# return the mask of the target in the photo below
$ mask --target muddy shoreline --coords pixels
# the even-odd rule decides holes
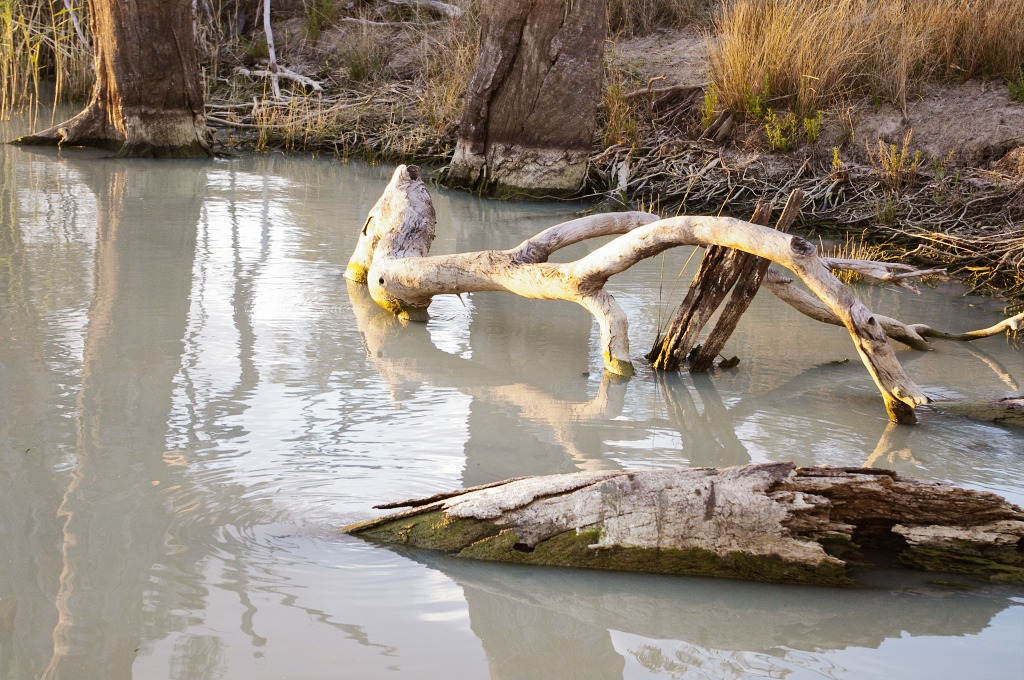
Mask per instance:
[[[929,267],[944,267],[972,293],[991,295],[1005,302],[1008,313],[1024,310],[1024,102],[1013,101],[1003,81],[969,81],[953,84],[923,84],[902,110],[885,103],[850,102],[822,112],[820,133],[812,144],[805,140],[784,151],[769,149],[763,123],[720,116],[709,126],[702,119],[707,71],[706,47],[700,29],[692,26],[612,40],[607,53],[606,88],[619,98],[603,105],[601,127],[593,145],[588,176],[580,196],[593,200],[597,210],[644,206],[664,213],[721,213],[748,218],[758,200],[768,200],[780,210],[791,190],[801,188],[807,196],[798,230],[858,238],[877,247],[875,253]],[[208,99],[207,112],[223,148],[360,156],[372,161],[417,162],[442,181],[457,140],[457,108],[450,102],[445,116],[426,112],[411,49],[394,51],[388,79],[363,83],[324,81],[324,93],[293,92],[276,103],[267,98],[263,80],[227,74]],[[322,34],[315,48],[303,39],[297,19],[275,28],[287,48],[284,59],[297,71],[312,73],[314,60],[331,58],[355,37],[356,27],[347,24]],[[910,174],[894,177],[879,165],[881,152],[890,148],[918,160]],[[610,138],[612,105],[630,121],[629,138]],[[393,29],[397,40],[415,44],[413,29]]]

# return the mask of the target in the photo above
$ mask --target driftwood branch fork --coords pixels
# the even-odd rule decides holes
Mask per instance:
[[[681,216],[662,219],[650,213],[628,212],[592,215],[554,226],[510,249],[428,256],[436,223],[432,201],[417,167],[400,165],[368,216],[346,271],[347,279],[367,283],[373,301],[402,318],[424,319],[431,300],[436,295],[486,291],[507,291],[527,298],[568,300],[585,307],[594,317],[600,329],[605,368],[612,373],[628,376],[635,372],[630,355],[626,314],[612,295],[603,288],[608,279],[640,261],[677,246],[719,246],[758,256],[789,269],[818,299],[789,295],[780,275],[769,272],[768,281],[773,291],[784,299],[798,297],[804,312],[846,327],[863,362],[882,395],[891,421],[902,423],[915,423],[914,408],[930,400],[906,374],[889,344],[886,328],[903,328],[903,335],[920,347],[926,344],[916,329],[875,315],[829,269],[812,244],[799,237],[731,217]],[[550,255],[565,246],[601,236],[618,236],[575,262],[548,263]],[[876,263],[868,263],[881,277],[893,272]]]

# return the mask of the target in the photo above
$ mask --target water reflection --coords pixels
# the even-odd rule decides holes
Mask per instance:
[[[560,399],[524,382],[508,383],[505,371],[496,371],[488,367],[501,356],[508,357],[508,353],[477,353],[477,348],[487,343],[473,343],[474,355],[472,360],[436,349],[425,325],[407,322],[380,308],[370,297],[365,285],[348,282],[348,293],[367,354],[397,402],[422,383],[452,388],[473,398],[469,408],[470,437],[465,446],[466,460],[463,484],[472,485],[509,477],[501,451],[535,452],[539,461],[552,471],[609,469],[610,465],[600,457],[601,447],[594,441],[580,441],[580,424],[611,419],[621,414],[628,381],[605,374],[595,396],[585,402]],[[524,422],[544,427],[545,433],[531,432],[528,442],[523,442]],[[473,427],[476,420],[486,422],[485,426]],[[502,337],[493,333],[489,338]]]
[[[70,479],[57,510],[62,532],[62,566],[56,598],[57,619],[53,633],[53,655],[43,674],[44,678],[77,677],[88,674],[127,678],[143,636],[144,593],[149,586],[148,570],[166,553],[165,542],[176,508],[166,501],[165,490],[182,484],[179,469],[165,461],[165,427],[171,404],[173,379],[179,370],[192,276],[192,260],[205,171],[198,163],[169,183],[143,171],[129,173],[124,165],[90,161],[76,166],[80,181],[94,193],[97,209],[92,293],[82,355],[81,384],[77,399],[77,439]],[[104,633],[104,623],[120,618],[132,635],[112,637]],[[125,254],[134,252],[142,242],[153,256],[143,261]],[[174,215],[170,224],[153,216]]]
[[[888,430],[874,387],[858,365],[831,363],[853,351],[844,332],[807,344],[817,327],[775,323],[782,311],[758,299],[729,351],[742,357],[740,368],[706,377],[641,375],[628,382],[602,377],[597,335],[587,312],[573,305],[522,300],[501,294],[438,298],[430,324],[402,326],[341,279],[359,225],[389,177],[388,169],[273,156],[201,164],[100,159],[93,155],[0,147],[0,539],[0,678],[234,677],[524,677],[537,658],[569,660],[551,677],[669,674],[681,658],[701,669],[771,657],[824,669],[844,643],[840,618],[821,624],[838,605],[856,612],[856,602],[828,591],[796,595],[811,626],[787,625],[776,640],[763,641],[769,609],[794,596],[787,589],[617,575],[510,571],[496,565],[429,566],[336,535],[335,527],[366,517],[374,503],[520,475],[627,466],[716,465],[787,458],[809,463],[890,465],[910,474],[988,488],[1020,501],[1024,482],[1019,433],[953,419],[926,419],[921,428]],[[570,215],[574,205],[514,205],[437,192],[438,252],[508,246]],[[989,344],[975,352],[950,348],[912,359],[915,377],[956,394],[989,396],[1018,379],[1019,354]],[[653,337],[660,263],[612,279],[630,313],[636,347]],[[966,613],[963,626],[932,630],[934,635],[971,634],[1008,602],[996,590],[943,600]],[[986,314],[928,294],[912,318],[947,327],[950,315]],[[880,619],[876,638],[899,643],[900,612],[869,611]],[[861,644],[860,624],[852,624],[847,645]],[[758,626],[740,626],[748,602]],[[992,656],[976,642],[965,659]],[[1008,634],[1003,611],[989,628]],[[485,575],[510,582],[503,591]],[[818,625],[835,633],[815,638]]]
[[[1005,592],[970,595],[923,584],[908,587],[906,592],[788,587],[763,588],[755,584],[718,580],[632,575],[629,583],[615,575],[566,569],[487,564],[413,551],[405,554],[445,573],[464,589],[473,629],[485,646],[492,679],[641,677],[625,669],[644,670],[644,676],[698,678],[787,677],[807,670],[812,677],[844,677],[849,670],[837,666],[827,653],[854,648],[877,649],[889,639],[930,636],[956,637],[982,634],[996,615],[1012,606],[1020,614],[1021,603],[1014,605]],[[1012,677],[1013,657],[990,660],[989,677]],[[928,677],[907,670],[905,677]]]

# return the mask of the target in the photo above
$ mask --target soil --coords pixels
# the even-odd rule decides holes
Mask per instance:
[[[906,112],[889,103],[860,102],[826,112],[822,135],[817,145],[829,149],[834,146],[842,148],[844,158],[861,163],[868,163],[867,148],[877,149],[878,140],[901,146],[908,132],[912,131],[912,148],[919,149],[928,163],[951,161],[955,165],[985,169],[1009,178],[1024,178],[1024,102],[1013,101],[1003,81],[971,81],[949,85],[929,84],[907,103]],[[641,37],[618,39],[614,45],[614,62],[619,69],[656,87],[675,86],[704,86],[708,79],[706,38],[700,29],[693,26],[675,30],[661,30]]]

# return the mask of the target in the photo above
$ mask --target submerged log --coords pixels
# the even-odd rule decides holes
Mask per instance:
[[[994,494],[905,478],[886,470],[859,468],[799,467],[790,462],[715,468],[587,472],[516,479],[377,507],[405,510],[344,528],[345,532],[373,541],[442,551],[459,557],[537,564],[835,585],[855,585],[859,568],[891,563],[911,569],[963,573],[998,582],[1024,583],[1024,510]]]
[[[931,407],[950,413],[966,417],[975,420],[988,421],[1004,426],[1024,428],[1024,396],[1015,396],[997,400],[956,402],[952,401],[934,402]]]

